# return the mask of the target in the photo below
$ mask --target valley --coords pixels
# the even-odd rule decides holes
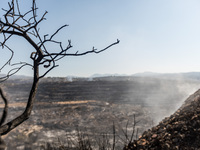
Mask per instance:
[[[55,143],[59,141],[63,143],[76,135],[79,130],[89,135],[94,138],[101,138],[103,134],[107,134],[112,138],[113,123],[115,124],[116,130],[116,134],[124,138],[123,131],[127,130],[131,132],[135,120],[137,122],[136,127],[137,131],[135,134],[134,138],[136,138],[144,131],[156,124],[165,117],[173,113],[182,103],[187,97],[198,89],[200,81],[196,79],[181,78],[173,78],[143,77],[98,77],[100,78],[88,79],[77,78],[73,81],[69,81],[65,78],[45,78],[40,82],[37,95],[36,100],[31,117],[13,131],[4,137],[5,141],[9,141],[9,149],[15,148],[20,150],[23,149],[38,149],[47,142],[51,142]],[[9,100],[9,108],[8,121],[23,112],[31,85],[31,79],[13,79],[6,82],[2,85],[6,93],[6,96]],[[119,142],[119,147],[124,145]],[[2,110],[2,105],[0,105],[0,109]]]

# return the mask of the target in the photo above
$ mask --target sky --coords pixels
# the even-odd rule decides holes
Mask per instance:
[[[66,57],[58,62],[59,66],[50,72],[47,76],[55,76],[64,77],[72,75],[86,77],[95,74],[122,74],[131,75],[135,73],[144,72],[170,73],[191,72],[191,71],[200,72],[200,0],[146,0],[103,0],[99,1],[95,0],[56,0],[37,0],[38,12],[40,16],[46,9],[48,13],[45,21],[41,23],[40,28],[41,34],[52,34],[61,26],[65,24],[70,25],[55,37],[66,44],[69,38],[72,42],[73,47],[69,52],[83,52],[92,49],[93,46],[100,50],[119,39],[120,43],[99,54],[89,54],[85,56],[77,57]],[[10,44],[17,52],[12,62],[23,61],[30,61],[31,46],[22,39],[17,38],[13,38]],[[22,9],[31,7],[31,1],[19,0]],[[32,70],[29,68],[24,68],[17,74],[32,75]],[[2,52],[0,60],[4,60],[10,55]],[[0,0],[2,7],[6,8],[7,4],[6,0]],[[0,17],[2,18],[3,11],[0,11]],[[6,73],[6,70],[0,73]]]

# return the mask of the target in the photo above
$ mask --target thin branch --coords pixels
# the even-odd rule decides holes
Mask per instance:
[[[7,40],[8,41],[12,35],[11,33],[8,37],[4,37],[4,41],[5,42],[1,43],[2,48],[3,47]]]
[[[21,17],[21,15],[19,5],[18,0],[16,0],[17,7],[18,13]]]
[[[105,48],[101,50],[97,51],[98,50],[93,48],[91,51],[87,51],[82,53],[78,53],[78,51],[75,53],[68,54],[58,53],[52,53],[45,55],[42,56],[46,57],[50,55],[53,56],[61,55],[66,56],[80,56],[85,55],[91,53],[97,53],[95,54],[100,53],[115,45],[119,43],[120,42],[117,38],[117,42],[115,42],[111,44]]]
[[[68,25],[64,25],[60,27],[50,38],[51,41],[53,37],[61,30],[67,26],[70,26]]]
[[[0,72],[8,63],[10,65],[12,59],[14,55],[14,54],[13,50],[8,47],[8,46],[4,44],[3,46],[5,46],[10,52],[11,50],[11,55],[7,62],[0,68]],[[2,46],[2,44],[0,42],[1,45],[0,46]]]
[[[60,66],[58,65],[54,65],[56,66],[53,66],[49,69],[42,75],[38,78],[40,79],[47,75],[50,71],[56,67]]]
[[[19,67],[17,67],[12,69],[8,72],[6,76],[0,77],[0,82],[4,82],[5,81],[10,77],[14,75],[19,72],[22,68],[30,64],[23,64]]]
[[[116,131],[114,121],[113,122],[113,143],[112,147],[113,145],[112,150],[115,150],[116,138],[115,140],[116,136]]]
[[[48,34],[44,35],[44,40],[43,42],[40,38],[40,42],[39,45],[40,43],[39,47],[43,47],[42,46],[44,47],[46,52],[47,52],[46,47],[45,49],[44,44],[47,42],[51,42],[60,43],[62,42],[59,42],[52,40],[55,35],[61,30],[67,26],[69,25],[65,25],[61,26],[58,30],[55,31],[57,32],[53,33],[49,39],[47,39],[45,38],[49,35]]]

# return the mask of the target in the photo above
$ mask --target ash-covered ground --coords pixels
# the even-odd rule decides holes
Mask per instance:
[[[164,118],[172,114],[176,109],[180,107],[182,103],[187,97],[198,89],[200,81],[197,79],[186,78],[156,77],[105,77],[101,78],[95,78],[92,80],[84,78],[80,80],[80,78],[69,81],[65,78],[46,78],[41,81],[39,86],[35,105],[30,119],[25,122],[10,133],[4,137],[9,149],[39,149],[47,142],[56,142],[58,141],[64,144],[70,139],[74,139],[78,130],[86,133],[92,137],[98,138],[103,134],[107,134],[112,136],[113,128],[113,123],[115,126],[116,132],[120,137],[120,139],[124,139],[124,131],[130,131],[127,133],[131,134],[135,118],[136,125],[135,138],[142,134],[146,130],[155,125]],[[4,83],[3,86],[10,103],[9,112],[7,121],[8,121],[18,115],[24,110],[31,85],[31,79],[13,79]],[[122,140],[121,147],[122,149],[124,145],[123,140]]]

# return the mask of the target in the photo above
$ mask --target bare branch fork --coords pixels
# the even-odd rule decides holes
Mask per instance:
[[[0,17],[0,34],[3,39],[0,43],[0,47],[4,50],[8,50],[11,54],[9,58],[0,68],[0,73],[6,66],[16,66],[8,72],[6,76],[0,77],[0,82],[7,80],[11,76],[15,74],[20,71],[23,67],[28,66],[33,69],[33,80],[26,107],[23,113],[12,120],[4,124],[7,115],[8,101],[5,97],[1,89],[0,90],[0,94],[5,104],[3,113],[0,122],[0,135],[4,135],[6,134],[29,118],[32,110],[39,81],[42,78],[53,69],[58,66],[56,63],[59,60],[67,56],[82,56],[91,53],[98,53],[102,52],[115,45],[119,43],[119,39],[115,42],[100,50],[93,47],[91,50],[80,53],[78,51],[74,53],[69,53],[68,50],[72,48],[71,42],[72,41],[68,40],[68,44],[65,48],[61,42],[54,39],[54,37],[64,28],[69,25],[64,25],[59,28],[50,36],[48,34],[44,35],[40,34],[38,25],[43,21],[46,20],[45,15],[46,17],[47,11],[44,12],[42,16],[39,17],[37,14],[38,9],[36,5],[36,1],[32,0],[32,7],[27,11],[23,13],[19,5],[18,0],[11,0],[11,2],[8,2],[8,9],[2,9],[5,13],[1,19]],[[32,64],[25,62],[12,63],[15,51],[6,43],[14,37],[21,37],[31,45],[35,50],[31,52],[30,57],[31,61],[32,59]],[[49,52],[47,44],[50,43],[57,45],[59,47],[53,52]],[[46,69],[41,75],[39,72],[39,67]]]

